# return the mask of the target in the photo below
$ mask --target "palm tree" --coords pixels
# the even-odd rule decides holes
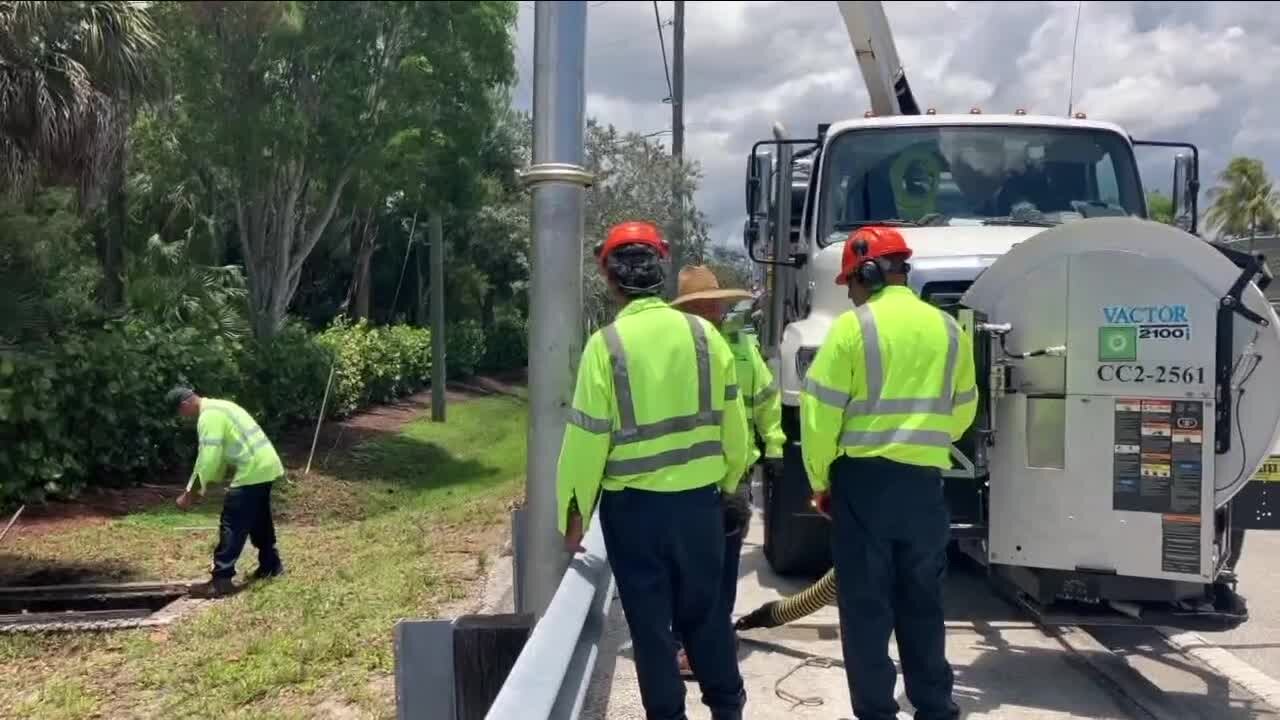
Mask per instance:
[[[159,322],[169,322],[178,326],[197,327],[208,336],[217,336],[232,341],[246,338],[251,331],[243,309],[247,306],[247,290],[243,273],[238,265],[206,266],[198,262],[192,250],[200,226],[193,225],[182,239],[166,242],[153,234],[139,252],[131,253],[129,263],[132,270],[128,293],[130,312],[150,317]]]
[[[1260,160],[1236,156],[1219,175],[1218,184],[1208,192],[1211,205],[1206,215],[1206,224],[1222,235],[1233,238],[1249,237],[1251,253],[1258,230],[1272,230],[1276,228],[1280,199]]]
[[[45,182],[76,186],[79,209],[85,217],[95,216],[105,198],[107,221],[95,223],[95,240],[104,275],[102,299],[109,308],[122,301],[125,153],[126,134],[134,99],[150,88],[150,55],[159,45],[150,3],[114,0],[65,2],[25,2],[0,0],[0,189],[13,197],[26,197],[37,186]]]

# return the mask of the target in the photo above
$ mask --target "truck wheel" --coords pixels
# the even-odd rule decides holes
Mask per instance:
[[[829,521],[814,511],[810,504],[811,490],[802,462],[799,447],[789,442],[784,449],[784,470],[782,478],[765,477],[763,482],[764,552],[771,569],[780,575],[790,576],[819,577],[831,567],[829,531]],[[784,430],[788,424],[788,408],[783,408]]]

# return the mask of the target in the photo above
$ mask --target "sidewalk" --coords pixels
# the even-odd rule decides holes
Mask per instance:
[[[966,718],[1079,718],[1116,719],[1132,717],[1119,700],[1100,684],[1054,638],[1049,637],[990,592],[979,575],[961,569],[948,580],[948,656],[956,673],[955,696]],[[835,607],[828,607],[791,625],[769,630],[752,630],[741,635],[740,663],[748,694],[746,717],[763,720],[799,718],[852,718],[852,714],[841,656]],[[603,647],[583,713],[583,720],[644,720],[621,603],[613,602],[607,640]],[[736,614],[745,614],[766,601],[790,594],[804,586],[772,575],[762,554],[762,519],[757,515],[743,551]],[[706,720],[710,714],[700,702],[696,683],[688,682],[687,710],[691,720]],[[900,677],[897,692],[903,719],[911,718]],[[779,697],[775,689],[794,698],[789,702]]]

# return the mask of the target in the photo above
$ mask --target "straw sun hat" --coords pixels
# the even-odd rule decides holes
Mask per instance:
[[[728,289],[721,289],[714,273],[705,266],[687,266],[681,269],[678,276],[678,297],[672,301],[671,305],[679,305],[687,302],[699,300],[744,300],[753,298],[750,292],[744,290]]]

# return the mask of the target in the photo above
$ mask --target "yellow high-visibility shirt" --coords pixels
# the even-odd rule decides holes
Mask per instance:
[[[753,439],[752,432],[758,433],[765,445],[764,458],[781,458],[786,439],[781,422],[781,398],[778,386],[760,352],[756,336],[743,332],[730,332],[727,337],[735,357],[738,383],[747,413],[749,437]],[[749,466],[758,461],[760,454],[754,442],[750,442]]]
[[[978,402],[971,340],[952,316],[920,299],[906,286],[887,286],[864,304],[838,317],[805,376],[801,399],[802,458],[813,489],[821,493],[829,488],[829,466],[841,455],[852,457],[882,457],[902,463],[950,469],[950,445],[961,437],[974,420]]]
[[[199,444],[199,453],[195,463],[192,479],[199,478],[201,493],[211,483],[220,482],[228,466],[234,466],[236,470],[229,487],[238,487],[275,481],[284,475],[284,467],[274,447],[264,432],[245,410],[232,401],[202,398],[197,425]]]
[[[645,298],[630,302],[611,324],[593,334],[584,348],[561,450],[557,474],[558,526],[564,533],[571,508],[576,507],[587,528],[601,492],[632,488],[661,492],[675,492],[717,484],[725,492],[734,492],[748,465],[747,423],[736,377],[734,356],[724,338],[706,320],[675,310],[660,298]]]

